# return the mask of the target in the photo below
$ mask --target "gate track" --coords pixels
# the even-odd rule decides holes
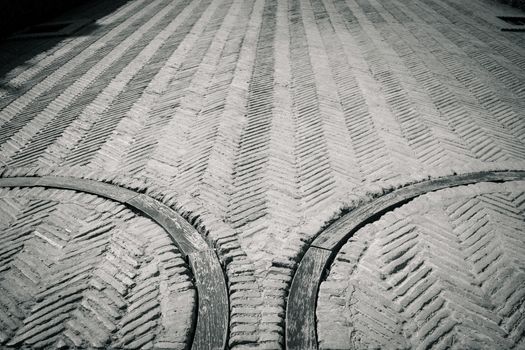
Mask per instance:
[[[192,349],[224,349],[227,341],[229,314],[228,292],[224,275],[220,263],[214,250],[210,248],[196,230],[183,218],[169,207],[150,197],[121,187],[92,180],[64,177],[43,176],[45,177],[16,177],[0,179],[0,187],[45,187],[71,190],[89,193],[113,200],[136,210],[145,216],[150,218],[166,230],[183,255],[188,261],[194,276],[197,290],[198,304],[198,314]]]
[[[318,344],[316,325],[316,311],[319,287],[326,271],[343,245],[354,233],[367,224],[376,221],[384,214],[424,194],[442,189],[484,182],[505,182],[525,179],[525,171],[501,171],[496,172],[484,172],[461,175],[454,175],[425,181],[404,187],[393,191],[375,199],[343,216],[317,235],[302,258],[295,273],[291,286],[286,311],[286,349],[318,349]]]

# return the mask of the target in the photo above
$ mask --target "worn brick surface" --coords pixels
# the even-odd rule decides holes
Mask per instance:
[[[133,0],[116,9],[106,0],[84,13],[99,18],[96,25],[65,39],[0,43],[0,119],[0,172],[2,176],[63,175],[95,179],[142,191],[166,203],[187,218],[217,250],[227,276],[231,302],[230,346],[280,348],[283,344],[285,299],[295,267],[309,240],[339,214],[391,189],[431,177],[488,170],[525,169],[525,36],[521,33],[500,31],[506,24],[495,16],[521,15],[519,10],[491,0],[386,0]],[[172,309],[169,303],[145,312],[142,327],[136,331],[134,320],[122,319],[114,332],[124,344],[148,345],[148,324],[181,326],[180,320],[158,314]],[[152,293],[179,298],[170,288],[171,281],[146,268],[162,287]],[[6,224],[17,214],[20,198],[5,205]],[[168,347],[176,341],[170,338],[173,334],[159,332],[157,337]],[[138,280],[126,288],[140,294],[141,284]],[[103,341],[107,331],[99,331],[92,341]],[[65,244],[58,236],[49,249]],[[108,274],[101,268],[100,279]],[[118,236],[114,228],[108,234]]]
[[[505,184],[481,184],[443,190],[422,196],[384,216],[379,220],[360,229],[340,250],[325,282],[321,284],[317,309],[320,349],[414,348],[501,349],[521,348],[525,345],[524,288],[525,240],[523,233],[525,227],[524,182],[510,182]]]
[[[191,275],[181,255],[166,232],[150,220],[136,215],[121,205],[95,196],[63,190],[45,190],[36,188],[27,190],[17,189],[0,189],[0,208],[2,235],[0,239],[0,291],[0,340],[3,348],[75,348],[117,348],[133,349],[153,347],[162,348],[165,344],[174,349],[184,349],[189,345],[196,305],[195,290],[191,281]]]

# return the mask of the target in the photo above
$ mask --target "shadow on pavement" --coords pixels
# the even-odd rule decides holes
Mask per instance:
[[[9,77],[5,77],[10,71],[17,67],[24,67],[28,68],[36,63],[30,60],[43,52],[50,50],[62,41],[74,37],[92,35],[105,29],[96,21],[115,11],[130,0],[88,0],[80,2],[74,7],[55,16],[47,16],[39,22],[28,23],[25,27],[18,30],[17,33],[21,33],[29,26],[45,22],[72,21],[76,21],[84,19],[88,19],[92,22],[85,25],[70,34],[62,36],[54,36],[24,37],[16,38],[13,33],[7,34],[0,38],[0,89],[9,94],[15,93],[24,87],[18,86],[13,86],[9,84]],[[0,102],[0,109],[2,105]]]

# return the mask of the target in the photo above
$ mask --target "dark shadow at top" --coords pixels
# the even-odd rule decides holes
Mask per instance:
[[[495,1],[512,6],[520,9],[525,11],[525,0],[493,0]]]
[[[68,0],[67,10],[63,8],[56,10],[51,14],[44,11],[42,15],[19,19],[21,24],[14,26],[10,24],[15,16],[20,16],[20,6],[9,5],[19,0],[0,0],[0,88],[10,94],[14,93],[22,87],[9,85],[6,76],[9,72],[17,67],[29,67],[35,63],[30,63],[31,59],[42,53],[55,47],[62,41],[72,37],[93,35],[105,29],[96,22],[101,18],[115,11],[130,0]],[[45,23],[68,22],[80,21],[85,19],[89,21],[73,31],[56,35],[43,33],[37,34],[32,36],[23,34],[36,30],[29,27]],[[60,1],[35,0],[25,2],[36,2],[42,4],[46,4]],[[0,99],[0,110],[4,105]],[[8,22],[5,18],[11,18]]]

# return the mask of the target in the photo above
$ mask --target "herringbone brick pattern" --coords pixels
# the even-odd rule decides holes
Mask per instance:
[[[462,1],[458,0],[151,0],[133,0],[98,20],[98,27],[69,38],[23,62],[7,71],[0,69],[0,171],[3,176],[49,174],[92,178],[143,191],[180,211],[216,248],[228,277],[231,304],[230,345],[235,348],[260,344],[275,349],[283,345],[283,321],[287,290],[297,263],[308,242],[327,222],[384,191],[431,177],[485,170],[525,169],[525,38],[522,33],[500,32],[501,22],[495,15],[515,15],[517,10],[489,0]],[[15,198],[5,205],[6,226],[18,209],[40,211],[37,201],[26,205]],[[12,61],[18,46],[28,46],[27,42],[12,42],[0,49],[0,62]]]
[[[195,292],[188,269],[178,250],[164,231],[149,219],[138,216],[121,205],[95,196],[63,190],[45,190],[36,188],[27,190],[0,190],[0,214],[2,218],[2,234],[0,238],[1,269],[0,274],[0,341],[6,348],[37,348],[62,347],[138,349],[148,347],[183,349],[188,346],[195,309]]]
[[[404,348],[425,349],[451,348],[516,349],[525,346],[524,280],[525,250],[525,194],[523,181],[504,184],[481,184],[443,190],[416,198],[412,202],[384,215],[381,219],[362,228],[340,250],[327,278],[321,285],[317,312],[320,349],[361,349],[373,347],[384,349]]]

